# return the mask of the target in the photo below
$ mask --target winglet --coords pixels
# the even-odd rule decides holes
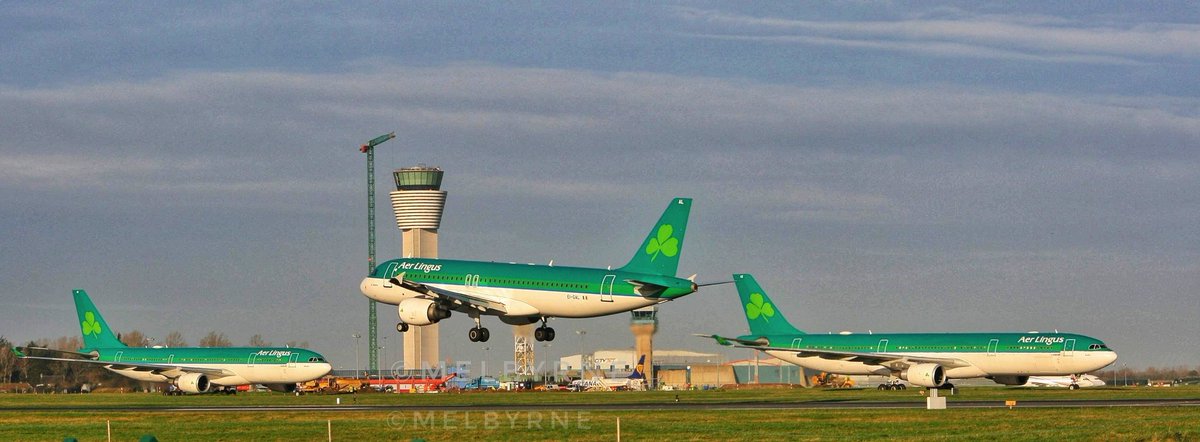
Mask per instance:
[[[26,356],[25,354],[20,351],[15,347],[11,347],[11,351],[14,353],[17,358],[25,358]]]

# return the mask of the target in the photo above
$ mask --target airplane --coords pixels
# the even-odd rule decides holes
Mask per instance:
[[[491,334],[481,324],[481,315],[498,316],[502,322],[513,325],[526,325],[542,321],[534,333],[536,341],[554,341],[556,331],[545,324],[550,317],[587,318],[629,311],[673,300],[697,291],[698,287],[712,284],[696,284],[694,275],[687,279],[675,277],[679,261],[692,200],[688,198],[674,198],[629,262],[621,268],[586,268],[544,265],[420,258],[403,258],[382,262],[360,285],[361,292],[370,299],[397,307],[399,319],[396,329],[403,334],[412,326],[430,325],[450,317],[452,311],[464,313],[474,321],[475,327],[469,330],[468,337],[471,342],[486,342]]]
[[[294,392],[297,383],[320,378],[331,371],[331,366],[322,355],[307,349],[281,347],[130,347],[119,341],[84,290],[74,289],[73,296],[83,336],[83,349],[74,352],[36,347],[13,349],[17,356],[23,358],[99,365],[114,373],[139,381],[171,384],[181,392],[195,394],[242,385],[261,384],[275,391]],[[74,358],[33,356],[27,353],[55,353]]]
[[[595,378],[588,380],[583,379],[572,381],[572,387],[577,390],[617,390],[644,389],[645,376],[644,375],[644,367],[645,355],[641,355],[637,364],[634,369],[627,377],[619,378]]]
[[[1032,376],[1053,376],[1076,375],[1097,370],[1114,362],[1118,355],[1100,340],[1079,334],[1030,332],[968,333],[808,334],[793,327],[750,274],[734,274],[734,280],[751,333],[733,339],[716,335],[697,335],[715,340],[722,345],[759,350],[783,360],[805,368],[843,375],[885,375],[906,380],[915,385],[930,388],[954,388],[949,379],[986,378],[1003,385],[1018,386],[1026,384]]]
[[[1031,376],[1028,381],[1024,386],[1031,387],[1066,387],[1073,390],[1084,387],[1097,387],[1107,385],[1104,381],[1097,376],[1089,374],[1066,376]]]

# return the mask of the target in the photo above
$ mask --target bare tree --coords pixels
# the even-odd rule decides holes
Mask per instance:
[[[272,345],[270,342],[266,342],[260,334],[255,334],[250,338],[249,342],[249,346],[254,347],[268,347]]]
[[[200,340],[199,345],[202,347],[231,347],[231,342],[225,334],[214,331],[210,331],[207,335]]]
[[[120,336],[120,341],[126,345],[132,347],[144,347],[148,345],[149,338],[144,335],[144,333],[138,330],[134,330],[124,333]]]
[[[15,354],[12,352],[13,344],[0,335],[0,383],[6,383],[11,382],[17,359]]]
[[[188,344],[184,339],[181,333],[177,331],[172,331],[164,338],[163,345],[170,347],[186,347]]]

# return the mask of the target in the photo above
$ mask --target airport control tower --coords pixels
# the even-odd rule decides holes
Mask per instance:
[[[402,257],[419,257],[436,258],[438,254],[438,231],[447,193],[440,189],[443,173],[441,169],[420,165],[394,170],[396,190],[389,194],[397,225],[402,233]],[[404,370],[415,370],[436,367],[439,362],[439,324],[433,324],[428,326],[412,327],[404,335]]]
[[[631,331],[635,338],[635,360],[645,354],[644,376],[648,387],[652,388],[656,386],[656,375],[654,371],[653,354],[653,336],[657,330],[657,305],[633,310],[631,314]]]

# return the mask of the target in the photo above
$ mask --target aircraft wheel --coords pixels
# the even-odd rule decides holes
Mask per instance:
[[[900,384],[896,386],[896,389],[900,390],[904,390],[907,388],[905,384]]]
[[[535,340],[540,342],[542,341],[546,341],[546,336],[545,329],[541,327],[537,328],[536,328],[534,332],[534,336]]]
[[[480,337],[479,342],[487,342],[490,337],[490,333],[488,329],[486,328],[480,328]]]
[[[409,328],[408,324],[401,322],[396,324],[396,330],[401,333],[407,332]]]
[[[879,384],[877,387],[878,390],[886,390],[890,389],[890,387],[883,384]]]
[[[555,338],[555,332],[554,328],[546,327],[546,334],[545,332],[546,337],[545,341],[553,341]]]
[[[1069,385],[1069,389],[1072,390],[1076,390],[1080,388],[1081,387],[1077,384],[1073,383]]]
[[[479,342],[482,334],[479,328],[473,328],[469,330],[468,337],[471,342]]]

